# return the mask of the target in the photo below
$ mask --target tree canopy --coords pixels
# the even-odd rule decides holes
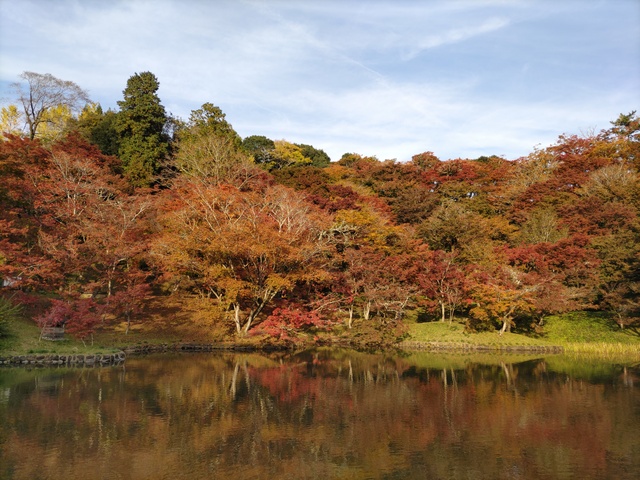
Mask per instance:
[[[125,174],[132,184],[138,186],[147,186],[151,184],[159,170],[161,161],[165,158],[169,150],[169,140],[164,130],[167,122],[166,112],[157,94],[159,83],[155,75],[150,72],[144,72],[130,77],[123,92],[124,99],[118,102],[120,109],[116,118],[115,127],[120,137],[119,156],[123,163]]]
[[[5,288],[54,298],[42,320],[45,324],[68,316],[70,332],[86,333],[94,326],[79,319],[130,318],[152,297],[184,302],[196,297],[206,330],[247,336],[254,332],[285,332],[288,339],[297,328],[336,328],[361,336],[400,336],[406,313],[439,321],[463,320],[470,330],[527,331],[538,329],[547,315],[578,310],[604,311],[616,326],[636,328],[640,312],[640,193],[638,118],[634,112],[618,117],[607,130],[587,136],[560,136],[557,142],[514,162],[498,157],[441,161],[430,152],[415,155],[411,162],[384,161],[350,152],[334,163],[316,147],[254,135],[241,139],[218,106],[206,102],[178,125],[173,138],[166,134],[167,117],[157,95],[158,81],[149,71],[130,77],[118,110],[104,112],[99,105],[89,104],[62,127],[48,137],[42,119],[35,135],[14,129],[16,109],[2,110],[5,135],[0,143],[0,276]],[[137,188],[151,186],[162,167],[170,172],[160,189]],[[45,112],[62,114],[64,105],[58,101]]]

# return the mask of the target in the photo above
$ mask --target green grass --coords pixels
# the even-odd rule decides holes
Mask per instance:
[[[451,324],[445,322],[411,323],[409,327],[411,341],[430,343],[441,343],[462,347],[466,345],[475,346],[481,345],[498,349],[502,347],[551,346],[562,346],[566,354],[575,357],[595,358],[615,362],[640,361],[640,331],[629,329],[622,330],[603,313],[593,312],[574,312],[546,318],[543,334],[535,338],[520,334],[506,333],[501,336],[497,332],[467,332],[462,324],[455,322]]]
[[[0,339],[0,356],[7,356],[33,354],[84,354],[113,353],[119,351],[124,345],[157,344],[179,342],[183,339],[161,333],[138,329],[134,329],[127,335],[117,329],[112,328],[99,331],[91,337],[86,338],[84,342],[67,335],[63,341],[40,340],[40,330],[32,321],[25,319],[18,319],[10,323],[8,336]]]
[[[410,340],[418,342],[433,342],[457,344],[461,346],[466,345],[480,345],[496,347],[507,346],[513,347],[522,346],[551,346],[555,343],[540,339],[512,333],[506,333],[499,335],[498,331],[492,332],[480,332],[474,333],[465,331],[464,325],[456,322],[451,323],[445,322],[430,322],[426,323],[414,323],[409,326],[410,332]]]
[[[574,312],[561,315],[547,317],[544,327],[545,336],[551,341],[558,342],[565,344],[582,343],[640,345],[640,332],[630,329],[620,329],[605,313],[597,312]]]
[[[125,334],[126,325],[122,322],[118,324],[111,321],[103,327],[99,327],[94,335],[86,338],[84,342],[67,334],[63,341],[40,340],[40,330],[30,317],[37,315],[37,311],[26,311],[20,316],[7,323],[8,336],[0,338],[0,356],[9,356],[31,354],[84,354],[113,353],[126,346],[137,345],[188,343],[207,343],[207,337],[201,329],[194,328],[193,318],[194,308],[185,308],[182,303],[169,303],[166,298],[162,297],[148,308],[143,317],[132,322],[129,333]]]
[[[18,319],[11,322],[8,329],[8,336],[0,339],[0,355],[6,356],[32,354],[79,354],[102,353],[112,353],[118,350],[114,345],[105,345],[104,342],[91,344],[91,339],[85,340],[85,343],[79,340],[68,337],[61,341],[54,341],[40,340],[40,329],[31,321],[23,319]]]
[[[620,329],[605,313],[593,312],[574,312],[566,314],[548,317],[544,326],[545,336],[548,340],[564,347],[566,353],[575,356],[593,356],[613,361],[618,360],[631,360],[640,361],[640,332],[636,329]]]

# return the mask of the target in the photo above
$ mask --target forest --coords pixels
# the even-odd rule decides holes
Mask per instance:
[[[577,311],[602,311],[618,328],[638,328],[640,313],[640,120],[634,111],[618,116],[608,129],[584,135],[560,135],[556,143],[514,160],[497,156],[441,160],[431,152],[416,153],[410,161],[382,160],[350,152],[333,162],[321,148],[258,135],[241,138],[218,106],[206,102],[185,120],[167,114],[158,95],[159,80],[149,71],[130,76],[116,110],[103,111],[77,84],[48,75],[25,71],[15,85],[15,104],[2,108],[0,161],[0,311],[21,307],[31,311],[39,327],[63,326],[67,333],[83,339],[103,325],[144,322],[149,305],[177,305],[193,312],[193,324],[207,340],[254,336],[294,344],[304,338],[330,338],[331,333],[401,339],[408,315],[423,321],[460,321],[471,331],[543,332],[546,316]]]

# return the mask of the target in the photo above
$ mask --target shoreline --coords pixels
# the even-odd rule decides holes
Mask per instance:
[[[415,341],[404,341],[399,344],[399,348],[416,351],[453,352],[474,352],[517,353],[537,353],[560,354],[566,353],[564,346],[550,345],[493,345],[465,343],[443,342],[431,341],[433,342]]]
[[[112,366],[124,363],[129,356],[137,356],[155,353],[184,352],[268,352],[300,349],[274,345],[246,345],[233,343],[229,344],[166,343],[162,344],[130,345],[121,348],[119,352],[100,354],[32,354],[0,356],[0,367],[83,367]],[[493,353],[531,353],[562,354],[566,352],[563,346],[487,345],[463,344],[448,342],[431,342],[405,341],[397,344],[396,349],[408,351],[425,351],[457,353],[461,352],[470,353],[474,352]]]

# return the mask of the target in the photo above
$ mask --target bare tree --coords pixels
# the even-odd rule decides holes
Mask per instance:
[[[20,76],[26,83],[26,89],[22,82],[11,84],[17,93],[17,100],[22,105],[30,139],[35,138],[39,127],[42,123],[47,121],[47,112],[56,107],[63,106],[67,107],[72,111],[79,111],[85,104],[90,102],[87,92],[73,82],[59,79],[50,74],[42,74],[25,71]]]

